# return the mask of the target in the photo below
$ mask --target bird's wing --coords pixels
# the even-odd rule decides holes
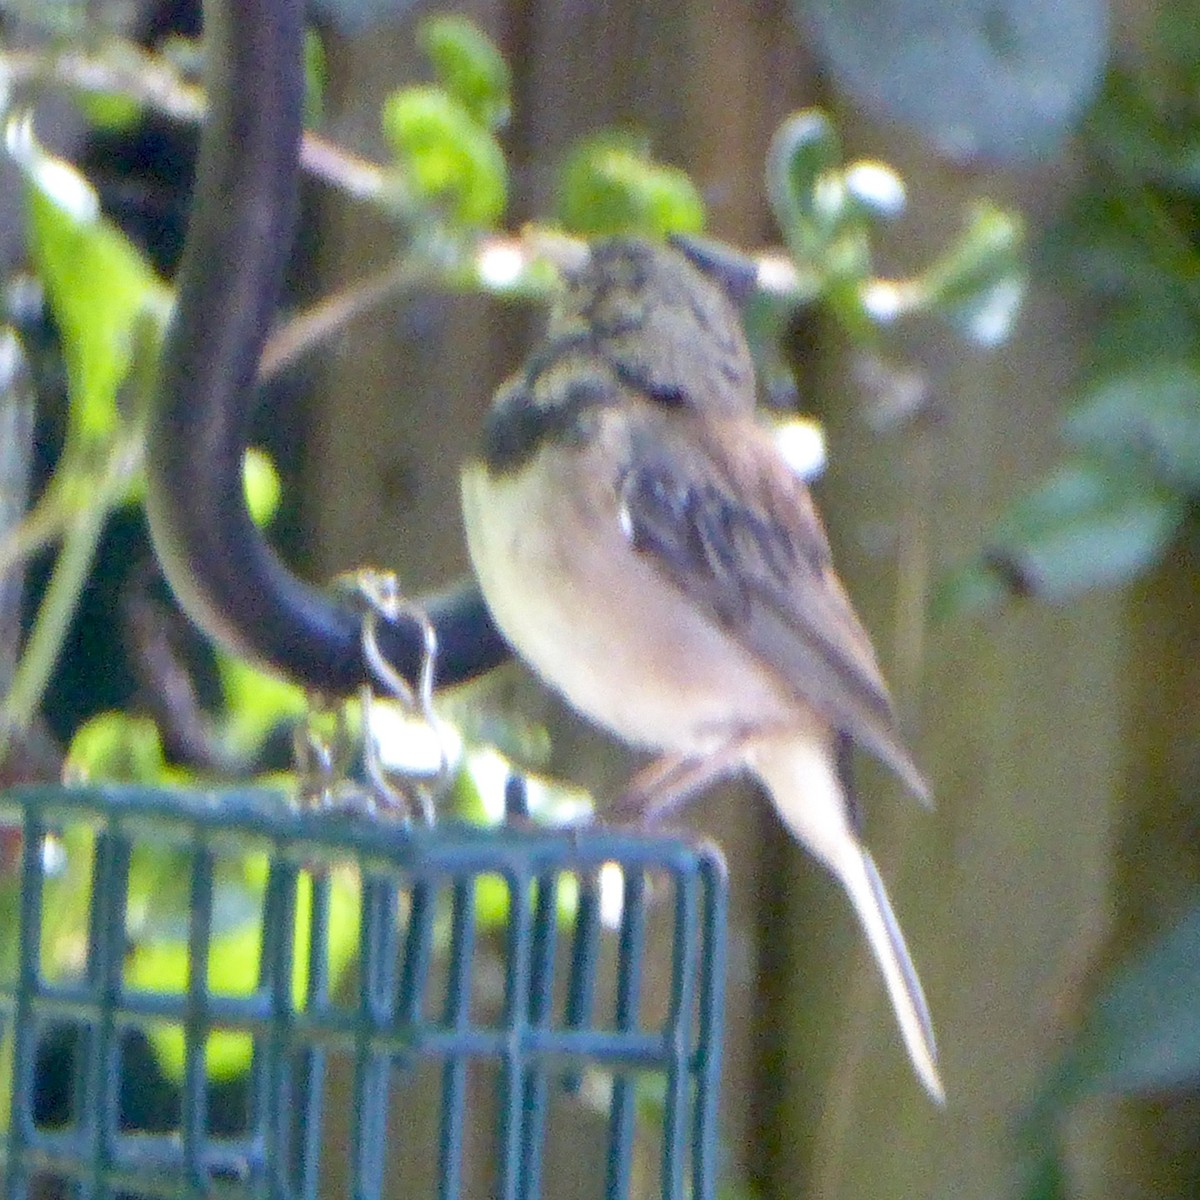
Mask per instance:
[[[895,770],[917,795],[927,799],[928,788],[903,745],[891,703],[869,640],[833,570],[826,535],[806,489],[778,455],[767,433],[740,420],[729,426],[674,411],[633,432],[619,483],[620,521],[634,548],[767,666],[832,725],[872,751]]]

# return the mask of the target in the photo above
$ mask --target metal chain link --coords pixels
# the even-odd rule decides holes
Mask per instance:
[[[350,807],[385,812],[405,820],[413,820],[414,808],[428,825],[436,821],[436,803],[450,782],[453,765],[446,728],[434,709],[433,692],[437,651],[437,632],[424,608],[404,597],[394,573],[365,569],[338,578],[336,586],[350,594],[362,610],[361,651],[373,682],[360,688],[361,732],[356,747],[344,701],[331,702],[319,693],[310,693],[308,715],[294,738],[294,759],[299,781],[299,803],[309,807]],[[396,705],[408,721],[431,732],[437,749],[437,766],[432,770],[389,763],[381,729],[386,705]],[[416,622],[421,634],[423,651],[415,690],[384,655],[379,642],[380,620],[394,622],[404,619]],[[356,750],[360,750],[365,783],[352,778]],[[331,713],[336,718],[332,733],[327,730]]]

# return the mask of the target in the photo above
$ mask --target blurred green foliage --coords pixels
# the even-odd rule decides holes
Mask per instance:
[[[67,452],[84,454],[90,445],[108,440],[124,416],[118,409],[118,390],[131,371],[138,320],[146,312],[165,320],[170,295],[141,254],[122,233],[101,217],[98,197],[87,182],[67,164],[46,153],[34,140],[31,123],[18,121],[9,126],[8,151],[24,172],[30,256],[61,332],[69,393],[71,418]]]
[[[945,613],[989,607],[1019,594],[1066,602],[1093,588],[1122,586],[1156,569],[1185,538],[1194,539],[1200,488],[1200,151],[1200,29],[1192,6],[1162,6],[1154,37],[1137,58],[1114,65],[1079,137],[1090,170],[1071,210],[1039,247],[1038,267],[1072,292],[1093,322],[1081,384],[1062,417],[1062,461],[999,519],[978,559],[948,578],[940,598]],[[1200,909],[1199,902],[1114,968],[1082,1012],[1030,1103],[1017,1140],[1024,1172],[1021,1200],[1053,1200],[1077,1193],[1062,1145],[1062,1124],[1073,1106],[1099,1095],[1167,1095],[1196,1090],[1200,1076]]]
[[[480,125],[497,131],[507,124],[511,110],[511,78],[508,65],[497,48],[476,25],[465,17],[449,15],[430,17],[418,29],[418,41],[433,65],[442,85]]]
[[[415,222],[429,222],[429,205],[445,207],[444,217],[466,228],[494,228],[502,215],[507,201],[507,165],[496,135],[509,118],[511,82],[507,64],[491,41],[470,21],[453,15],[429,18],[418,30],[418,40],[438,76],[437,84],[402,87],[386,98],[382,111],[382,125],[400,171],[394,182],[402,208]]]
[[[173,863],[169,850],[141,855],[142,872],[136,860],[130,874],[131,910],[137,916],[136,899],[152,895],[155,903],[140,910],[143,920],[131,922],[131,947],[125,966],[125,983],[130,989],[179,993],[187,991],[190,963],[188,932],[189,895],[186,888],[176,888],[174,895],[162,886],[164,876],[187,881],[187,863]],[[246,996],[258,987],[262,934],[261,917],[270,864],[265,854],[220,858],[217,865],[216,904],[207,974],[209,993],[219,996]],[[355,963],[361,918],[361,892],[358,879],[346,870],[329,871],[330,895],[327,936],[330,976],[335,988]],[[205,1044],[205,1065],[210,1080],[223,1081],[240,1075],[249,1068],[254,1041],[248,1033],[220,1030],[213,1032]],[[152,1025],[146,1030],[164,1074],[173,1081],[182,1081],[185,1065],[184,1029],[174,1025]],[[307,871],[298,877],[295,946],[306,947],[310,944],[313,878]],[[298,954],[292,964],[292,993],[297,1009],[302,1008],[308,984],[309,964],[304,954]]]
[[[867,110],[908,126],[950,159],[1025,161],[1057,153],[1096,94],[1108,55],[1109,5],[1103,0],[876,0],[866,5],[837,0],[791,0],[814,49],[837,86]]]
[[[565,231],[587,238],[634,232],[662,237],[670,233],[697,233],[704,227],[704,208],[696,187],[684,172],[652,161],[648,139],[631,132],[606,131],[584,139],[568,154],[559,172],[555,212]]]
[[[1050,1200],[1075,1194],[1061,1143],[1061,1124],[1072,1106],[1095,1096],[1118,1094],[1164,1095],[1184,1089],[1194,1090],[1200,1079],[1200,1008],[1195,1001],[1200,992],[1200,906],[1196,906],[1118,968],[1083,1013],[1069,1044],[1045,1075],[1018,1130],[1017,1141],[1023,1169],[1021,1200]]]
[[[491,130],[477,121],[471,110],[445,90],[434,86],[413,86],[393,93],[386,101],[382,116],[383,128],[401,169],[400,180],[410,194],[405,203],[419,208],[422,204],[445,203],[450,219],[465,226],[493,228],[504,211],[507,190],[506,167],[503,154]]]
[[[327,75],[327,63],[324,45],[314,31],[310,30],[305,33],[305,80],[304,123],[307,128],[318,128],[324,117],[324,97]]]
[[[871,161],[844,162],[840,140],[829,118],[820,110],[810,109],[796,113],[782,123],[769,148],[766,170],[766,192],[797,271],[797,281],[788,298],[790,305],[822,302],[851,333],[868,340],[900,319],[937,314],[970,340],[989,347],[1007,338],[1024,292],[1023,229],[1018,217],[988,202],[975,206],[960,237],[919,273],[904,279],[881,278],[875,274],[873,241],[879,222],[899,218],[906,205],[904,181],[888,165]]]
[[[1196,507],[1200,494],[1200,242],[1200,36],[1192,6],[1165,6],[1159,14],[1156,34],[1145,55],[1113,66],[1078,138],[1088,164],[1087,180],[1066,216],[1041,244],[1036,262],[1090,314],[1094,330],[1077,393],[1062,421],[1063,463],[1001,517],[977,559],[947,576],[934,603],[941,616],[989,607],[1018,594],[1066,602],[1091,589],[1124,585],[1153,569],[1182,537],[1193,537]]]

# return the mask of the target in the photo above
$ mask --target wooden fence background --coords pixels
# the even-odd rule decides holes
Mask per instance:
[[[879,983],[840,892],[784,836],[763,803],[744,789],[711,798],[695,816],[726,845],[735,893],[725,1116],[733,1163],[772,1197],[993,1199],[1017,1194],[1014,1125],[1104,963],[1178,911],[1199,873],[1195,812],[1161,799],[1195,790],[1200,681],[1196,560],[1180,558],[1143,586],[1059,609],[1023,602],[989,618],[926,626],[927,582],[978,547],[998,510],[1055,459],[1058,413],[1072,386],[1089,322],[1051,282],[1035,282],[1012,342],[988,355],[926,328],[903,347],[927,371],[938,419],[907,435],[874,432],[849,352],[821,327],[801,368],[801,398],[826,421],[832,462],[818,490],[842,572],[896,685],[937,798],[936,812],[923,814],[865,762],[862,777],[869,835],[924,978],[937,1024],[949,1101],[944,1112],[929,1105],[911,1076]],[[875,125],[841,108],[820,79],[784,0],[477,0],[465,6],[501,43],[516,69],[516,115],[507,140],[516,168],[515,218],[545,212],[551,168],[574,138],[612,122],[634,122],[651,133],[658,156],[686,168],[706,191],[713,234],[752,248],[774,240],[761,182],[766,143],[782,116],[814,101],[836,107],[850,152],[890,160],[909,180],[912,212],[887,239],[895,263],[918,263],[950,237],[970,200],[987,194],[1024,210],[1035,242],[1077,185],[1070,157],[1015,171],[949,167],[898,130]],[[381,310],[346,333],[329,361],[308,436],[316,576],[367,561],[396,564],[414,588],[445,582],[466,568],[457,510],[457,470],[493,388],[519,362],[534,327],[526,316],[476,299],[423,296]],[[1064,1130],[1080,1197],[1194,1195],[1176,1148],[1200,1130],[1194,1098],[1147,1103],[1093,1103]],[[379,99],[418,70],[409,26],[332,46],[330,110],[335,137],[377,151]],[[360,209],[325,194],[318,199],[321,289],[339,285],[387,260],[389,232]],[[555,723],[563,766],[600,789],[620,781],[626,760],[602,738],[579,728],[526,680],[517,692]],[[1134,24],[1142,6],[1129,0],[1120,25]]]

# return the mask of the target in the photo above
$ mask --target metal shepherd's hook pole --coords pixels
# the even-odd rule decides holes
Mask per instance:
[[[346,695],[369,678],[361,648],[361,613],[297,579],[277,558],[249,516],[242,483],[242,461],[261,352],[271,321],[296,220],[304,75],[302,0],[207,0],[204,5],[209,115],[202,133],[189,226],[177,283],[177,306],[164,346],[159,382],[149,424],[147,455],[147,506],[153,543],[168,580],[186,611],[207,633],[230,649],[306,687]],[[507,652],[477,591],[472,588],[421,601],[437,632],[439,684],[458,682],[494,666]],[[416,682],[423,656],[423,634],[417,622],[382,622],[377,636],[382,653],[405,678]]]

